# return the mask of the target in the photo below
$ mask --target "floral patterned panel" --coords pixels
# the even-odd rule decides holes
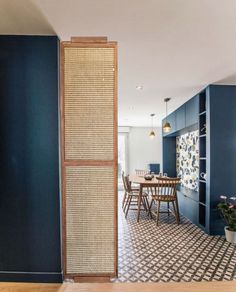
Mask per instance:
[[[182,185],[188,188],[193,190],[198,191],[198,187],[199,165],[199,135],[198,130],[192,132],[176,137],[176,160],[177,174],[181,179]]]

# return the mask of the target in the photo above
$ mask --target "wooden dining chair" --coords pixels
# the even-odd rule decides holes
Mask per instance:
[[[150,171],[146,169],[147,170],[143,169],[135,169],[135,173],[137,176],[141,176],[144,177],[145,175],[150,173]],[[153,191],[152,188],[147,187],[147,193],[150,194],[151,193],[152,195]]]
[[[122,180],[124,189],[124,193],[122,203],[122,208],[124,212],[125,210],[125,208],[124,208],[126,204],[127,198],[127,188],[126,184],[125,175],[124,171],[122,171]]]
[[[125,217],[126,219],[129,211],[130,210],[138,210],[138,208],[132,209],[131,208],[132,205],[138,205],[139,194],[139,190],[131,188],[131,184],[129,178],[129,176],[125,176],[126,195],[127,197],[125,204],[124,205]],[[141,198],[141,203],[143,207],[142,211],[143,210],[144,210],[149,213],[150,217],[151,216],[149,203],[148,200],[148,194],[144,192],[143,191]]]
[[[127,204],[126,204],[128,197],[127,193],[128,191],[127,183],[125,178],[125,174],[123,170],[122,172],[122,180],[124,189],[124,193],[122,203],[122,208],[124,212],[125,212],[125,211]],[[132,186],[130,182],[129,182],[131,190],[133,191],[131,192],[139,192],[139,187],[137,186]],[[132,206],[132,203],[131,204]]]
[[[135,169],[135,174],[138,176],[143,176],[149,173],[149,171],[144,169]]]
[[[178,225],[180,223],[180,219],[178,202],[177,193],[177,187],[180,183],[180,178],[172,178],[160,177],[162,178],[157,178],[157,184],[152,195],[152,200],[150,206],[150,210],[152,207],[153,202],[155,202],[157,207],[156,212],[152,211],[151,212],[152,215],[156,216],[156,224],[158,225],[159,221],[160,213],[172,213],[175,217]],[[160,206],[162,202],[168,203],[167,204],[167,211],[160,211]],[[173,210],[169,208],[169,207],[170,202],[171,204],[172,202]]]

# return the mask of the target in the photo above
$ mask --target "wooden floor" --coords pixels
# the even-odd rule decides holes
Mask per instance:
[[[236,281],[225,281],[223,282],[202,282],[180,283],[125,283],[113,284],[109,283],[97,284],[87,284],[83,283],[79,284],[73,284],[69,283],[60,285],[61,284],[49,284],[9,283],[0,283],[0,291],[9,292],[26,292],[30,291],[39,292],[80,292],[189,292],[213,292],[236,292]]]

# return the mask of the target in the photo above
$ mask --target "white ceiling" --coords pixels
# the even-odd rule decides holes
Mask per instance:
[[[0,34],[15,34],[20,35],[24,34],[45,35],[55,35],[55,32],[50,24],[42,12],[34,2],[27,0],[0,0]]]
[[[169,106],[171,112],[205,86],[212,83],[236,84],[236,0],[128,0],[10,0],[6,1],[0,0],[0,33],[43,34],[51,34],[54,30],[61,40],[69,40],[71,36],[107,36],[111,40],[118,41],[119,49],[119,125],[126,126],[150,126],[150,113],[156,113],[155,125],[159,125],[165,114],[163,98],[172,97]],[[136,85],[143,85],[143,90],[139,91],[135,89]]]

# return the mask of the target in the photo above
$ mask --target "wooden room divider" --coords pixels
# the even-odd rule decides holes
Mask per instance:
[[[61,153],[63,197],[62,201],[63,215],[63,238],[64,278],[72,278],[76,281],[96,281],[106,280],[117,275],[117,44],[113,42],[108,42],[106,37],[90,38],[77,37],[68,42],[62,42],[61,47]]]

